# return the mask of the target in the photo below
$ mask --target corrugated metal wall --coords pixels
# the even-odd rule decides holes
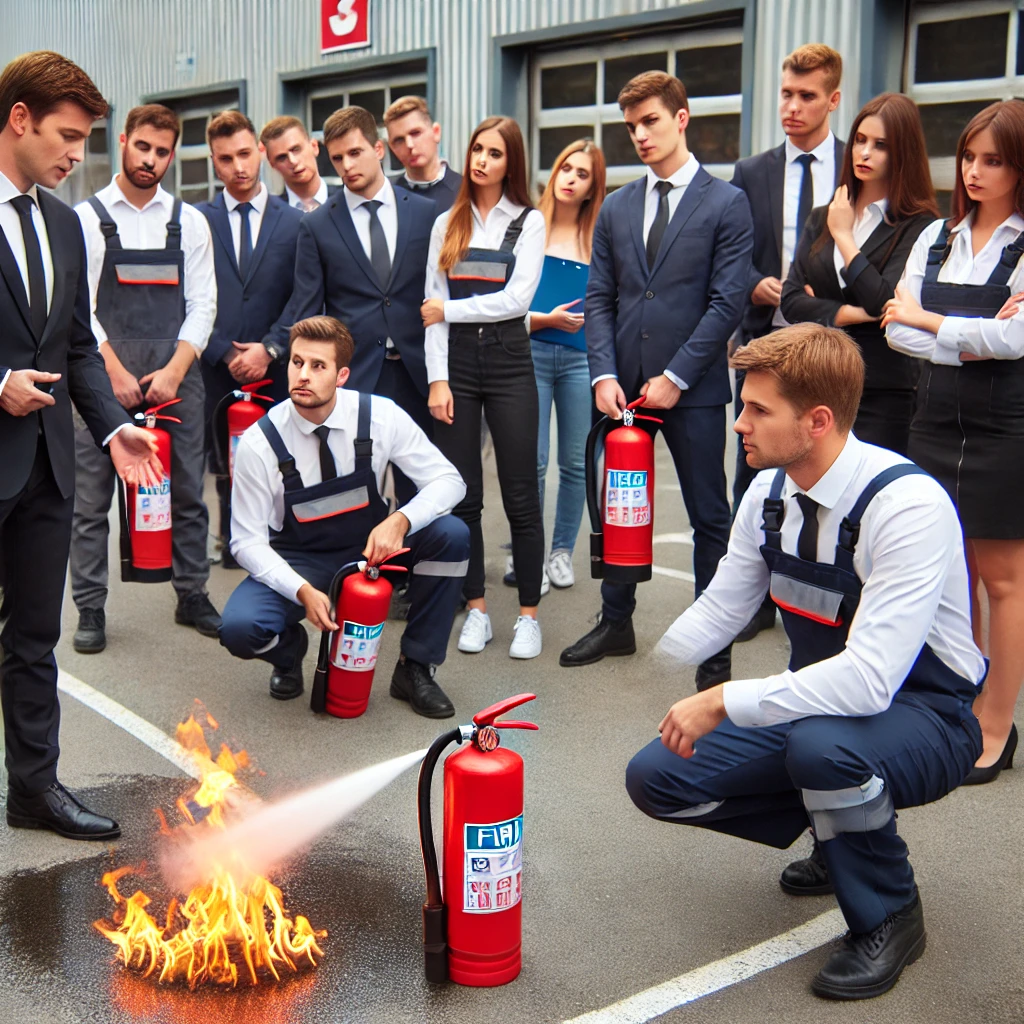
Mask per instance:
[[[82,65],[112,102],[119,120],[144,95],[242,80],[248,83],[248,113],[258,126],[280,111],[280,73],[336,67],[407,51],[436,48],[437,114],[444,124],[448,151],[459,155],[474,124],[490,112],[492,37],[562,26],[573,36],[590,20],[689,6],[668,0],[373,0],[372,47],[320,57],[317,0],[36,0],[31,4],[5,4],[0,64],[29,49],[56,49]],[[843,52],[847,68],[837,130],[843,134],[857,108],[861,0],[757,0],[752,145],[755,152],[781,141],[775,101],[781,57],[796,45],[813,40],[826,42]],[[195,73],[180,72],[176,66],[177,54],[196,54]]]

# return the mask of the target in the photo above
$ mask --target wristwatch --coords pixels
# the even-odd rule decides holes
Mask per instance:
[[[262,343],[268,354],[272,362],[279,362],[284,352],[270,341],[263,341]]]

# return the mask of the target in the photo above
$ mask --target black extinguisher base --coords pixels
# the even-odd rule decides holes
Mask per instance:
[[[446,983],[449,979],[447,936],[447,916],[445,904],[436,905],[424,904],[422,909],[423,919],[423,934],[425,977],[428,982],[438,984]]]
[[[158,569],[141,569],[129,563],[121,562],[121,581],[128,583],[132,582],[139,583],[163,583],[172,581],[172,571],[171,567]]]
[[[613,584],[633,584],[647,581],[652,578],[652,568],[651,564],[635,565],[618,565],[604,562],[603,569],[603,578]]]
[[[590,533],[590,558],[591,578],[596,579],[603,579],[605,576],[605,567],[603,557],[603,533]]]

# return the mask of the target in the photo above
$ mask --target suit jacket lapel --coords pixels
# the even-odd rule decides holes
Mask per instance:
[[[236,257],[233,239],[229,220],[229,216],[223,194],[218,194],[211,204],[212,216],[211,221],[213,229],[226,251],[229,263],[241,281],[240,274]]]
[[[785,143],[771,152],[767,170],[768,186],[768,197],[775,240],[777,250],[781,259],[784,211],[785,173],[786,168]]]
[[[344,194],[330,202],[330,214],[331,218],[349,249],[356,263],[362,270],[374,287],[380,290],[380,284],[366,255],[356,230]]]
[[[629,198],[628,204],[630,228],[639,259],[642,267],[647,268],[647,259],[643,233],[645,209],[645,203],[648,181],[646,176],[634,182],[634,193]]]
[[[281,215],[281,209],[279,205],[271,203],[269,197],[264,211],[256,244],[252,256],[247,277],[244,283],[246,284],[252,279],[265,252],[270,238]]]
[[[884,218],[861,246],[861,251],[866,258],[870,259],[871,255],[876,251],[889,243],[896,229],[895,225],[888,223]]]
[[[690,217],[698,207],[711,183],[711,176],[702,166],[685,191],[667,227],[654,264],[650,274],[651,277],[658,271],[672,244]]]
[[[7,285],[29,333],[33,335],[28,299],[23,279],[14,256],[4,232],[0,231],[0,272],[5,280]]]
[[[49,214],[54,208],[49,204],[59,202],[39,190],[40,208],[47,230],[53,270],[53,289],[47,319],[42,336],[38,341],[38,349],[46,342],[58,319],[57,315],[63,303],[66,277],[61,261],[61,256],[66,250],[62,243],[54,244],[54,240],[59,237],[59,226]]]
[[[843,159],[845,147],[842,141],[835,137],[834,148],[834,176],[833,191],[837,188],[841,180]]]
[[[405,189],[393,189],[396,201],[397,233],[394,258],[392,262],[391,272],[388,284],[390,290],[391,285],[398,280],[398,274],[403,255],[408,245],[408,240],[411,229],[411,221],[415,211],[408,207],[409,196]]]

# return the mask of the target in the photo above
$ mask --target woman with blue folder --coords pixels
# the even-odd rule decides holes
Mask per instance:
[[[597,216],[605,196],[606,167],[602,152],[592,140],[582,139],[568,145],[556,160],[539,204],[546,223],[546,244],[542,275],[527,318],[539,401],[538,468],[541,509],[543,505],[550,444],[551,407],[554,402],[558,428],[559,485],[550,557],[546,565],[546,576],[556,588],[573,586],[572,555],[585,503],[585,443],[591,423],[591,392],[582,307],[588,279],[591,243]],[[509,585],[516,585],[511,564],[504,580]]]

